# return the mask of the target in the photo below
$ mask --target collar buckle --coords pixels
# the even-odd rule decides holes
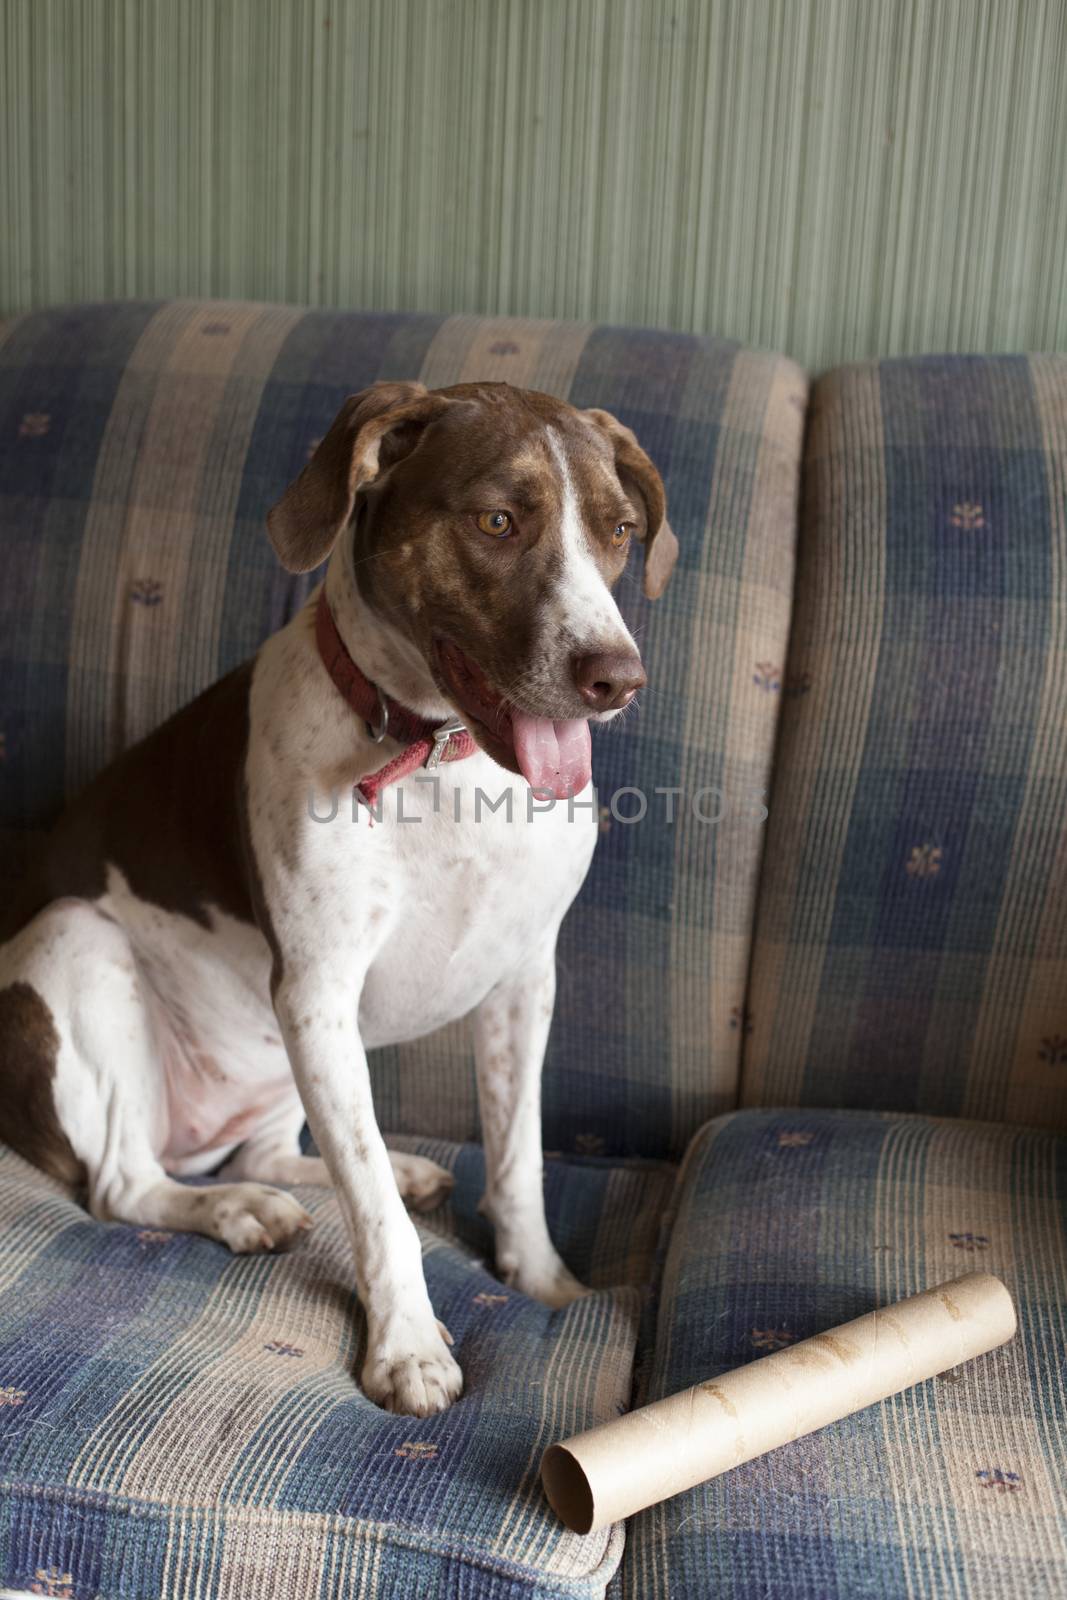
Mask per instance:
[[[464,723],[458,718],[451,718],[433,731],[433,745],[425,763],[426,770],[434,770],[440,765],[451,737],[455,734],[467,731]]]
[[[366,726],[369,737],[374,744],[380,744],[387,737],[389,722],[389,714],[388,705],[380,687],[374,684],[377,701],[377,711],[375,723],[367,721]]]

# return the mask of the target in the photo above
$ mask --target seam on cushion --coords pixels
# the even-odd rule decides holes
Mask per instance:
[[[735,1060],[734,1073],[733,1109],[742,1107],[746,1048],[744,1022],[750,995],[768,828],[775,783],[780,732],[785,712],[785,697],[782,693],[776,707],[765,774],[768,815],[755,850],[754,870],[748,884],[750,900],[744,937],[747,947],[741,995],[742,1022]],[[803,490],[803,471],[811,414],[812,377],[800,364],[783,353],[756,351],[741,345],[736,352],[738,356],[757,354],[771,355],[775,363],[775,374],[791,374],[803,394],[803,422],[794,465],[790,526],[791,546],[788,605],[782,653],[782,673],[787,668],[796,610],[798,561]],[[793,460],[793,453],[783,441],[769,437],[767,419],[771,408],[768,388],[756,453],[758,463],[762,449],[771,444],[775,457],[787,462]],[[703,1124],[691,1136],[695,1139],[707,1124]]]
[[[760,915],[766,875],[767,844],[775,800],[775,791],[780,788],[782,773],[781,753],[787,713],[786,697],[783,691],[778,707],[772,744],[767,801],[768,814],[760,843],[748,947],[748,958],[742,1005],[742,1017],[748,1014],[752,991],[756,954],[760,928]],[[802,552],[802,533],[806,520],[806,466],[814,413],[813,395],[816,384],[806,375],[805,380],[806,402],[796,482],[792,578],[788,625],[783,661],[783,683],[791,670]],[[738,1057],[737,1106],[746,1109],[745,1086],[750,1045],[743,1028]]]
[[[674,1184],[660,1217],[659,1230],[652,1265],[652,1291],[638,1327],[638,1340],[634,1363],[630,1402],[631,1409],[646,1403],[660,1343],[660,1317],[667,1262],[681,1207],[686,1182],[691,1168],[699,1157],[725,1127],[742,1113],[730,1110],[702,1124],[692,1135],[676,1171]]]

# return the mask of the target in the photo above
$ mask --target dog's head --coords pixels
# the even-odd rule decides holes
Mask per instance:
[[[455,707],[475,738],[498,763],[561,797],[584,788],[590,773],[589,721],[617,716],[646,681],[639,654],[611,594],[634,540],[644,546],[644,592],[653,599],[662,593],[677,557],[677,542],[666,520],[663,482],[631,431],[604,410],[579,410],[551,396],[498,383],[466,384],[432,392],[415,383],[381,383],[348,399],[304,470],[267,517],[272,544],[289,571],[307,571],[320,564],[342,536],[351,541],[352,568],[360,593],[384,623],[405,635],[421,654],[444,697]]]

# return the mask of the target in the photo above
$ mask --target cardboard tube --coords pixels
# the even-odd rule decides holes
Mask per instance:
[[[565,1524],[579,1533],[595,1531],[1005,1343],[1016,1331],[1016,1315],[1009,1291],[994,1275],[969,1273],[620,1417],[547,1449],[542,1462],[542,1478],[549,1502]]]

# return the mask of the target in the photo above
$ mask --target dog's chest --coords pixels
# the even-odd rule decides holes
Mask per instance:
[[[519,971],[553,936],[587,872],[597,834],[589,794],[574,808],[562,801],[549,810],[530,803],[529,790],[480,755],[465,763],[463,776],[445,777],[436,793],[428,784],[385,793],[384,819],[371,830],[364,819],[352,825],[360,831],[353,862],[353,893],[362,901],[370,937],[383,928],[364,983],[360,1011],[361,1032],[368,1047],[417,1036],[469,1012],[497,982]],[[497,805],[495,811],[477,798],[479,791]],[[368,895],[358,882],[373,885]]]

